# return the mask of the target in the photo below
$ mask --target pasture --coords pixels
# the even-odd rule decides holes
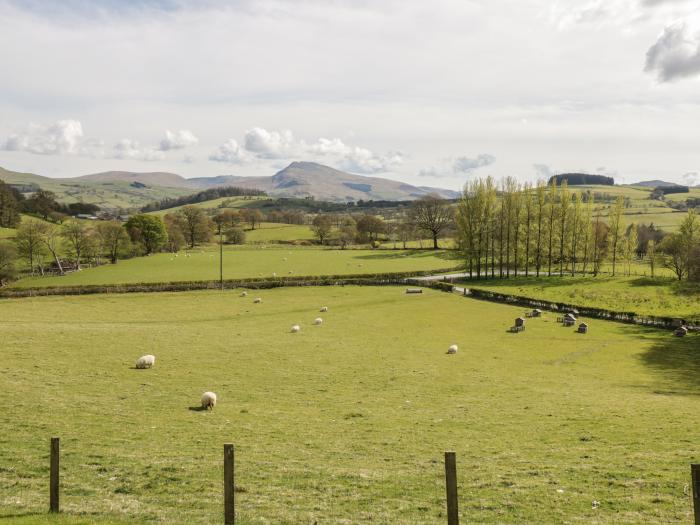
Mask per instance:
[[[314,248],[300,248],[279,246],[239,247],[226,247],[224,253],[224,279],[233,279],[278,276],[342,275],[431,270],[443,269],[458,266],[461,261],[454,259],[456,253],[447,251],[383,250],[349,250]],[[13,287],[63,286],[213,280],[219,279],[219,248],[213,245],[208,247],[178,254],[162,253],[120,261],[114,265],[109,264],[59,276],[25,278],[13,283]]]
[[[700,284],[685,281],[680,282],[672,278],[653,279],[645,277],[603,276],[593,277],[589,275],[576,277],[522,277],[506,279],[486,279],[465,281],[467,286],[531,298],[625,312],[633,312],[643,315],[648,315],[700,319]]]
[[[697,334],[680,339],[646,328],[594,320],[586,336],[557,324],[552,313],[527,322],[525,333],[505,332],[522,309],[429,290],[409,296],[399,287],[346,287],[261,290],[241,298],[236,291],[53,297],[0,301],[0,390],[6,394],[7,409],[0,412],[0,520],[19,523],[214,523],[222,521],[222,443],[236,443],[239,523],[348,523],[445,524],[442,452],[452,448],[457,454],[461,514],[465,523],[661,523],[690,522],[689,463],[699,461],[700,359]],[[49,436],[62,437],[62,503],[63,517],[46,518]],[[203,391],[215,390],[220,401],[212,412],[194,410]],[[137,356],[155,353],[156,366],[149,370],[131,369]],[[460,345],[457,355],[445,355],[452,343]],[[322,326],[311,325],[318,314],[325,318]],[[303,328],[296,335],[289,332],[296,322]]]

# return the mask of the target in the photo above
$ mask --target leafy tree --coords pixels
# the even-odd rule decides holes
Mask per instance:
[[[190,248],[194,248],[196,245],[210,241],[212,230],[212,222],[206,214],[203,209],[193,205],[189,205],[178,210],[177,215],[186,241]]]
[[[91,239],[90,235],[91,231],[84,223],[77,220],[70,220],[62,225],[61,230],[62,228],[61,234],[67,243],[70,251],[74,258],[76,266],[76,269],[80,269],[81,256],[86,249]]]
[[[148,255],[157,251],[167,242],[167,233],[163,222],[159,217],[152,215],[138,214],[129,218],[125,225],[125,227],[132,241],[142,247],[145,254]]]
[[[624,230],[624,226],[622,213],[624,208],[624,199],[622,196],[618,196],[610,210],[609,219],[609,225],[610,231],[609,233],[611,245],[612,267],[612,275],[615,276],[617,257],[620,251],[621,245],[621,240]]]
[[[369,241],[376,240],[379,234],[384,232],[384,221],[379,217],[372,215],[366,214],[357,219],[356,226],[358,233],[359,241],[364,242],[368,239]]]
[[[120,254],[125,252],[129,247],[129,236],[125,228],[117,221],[109,221],[99,222],[96,227],[97,236],[102,250],[109,259],[112,264],[116,264]]]
[[[59,226],[46,222],[38,222],[39,240],[49,252],[53,258],[60,276],[65,274],[60,256],[60,254],[62,247],[61,239],[62,241],[61,230]]]
[[[318,240],[322,246],[328,238],[331,232],[332,228],[332,219],[328,215],[320,214],[313,218],[311,229]]]
[[[345,249],[348,245],[352,243],[357,236],[357,229],[355,220],[350,217],[346,217],[341,224],[338,231],[338,239],[341,249]]]
[[[237,226],[229,228],[225,230],[225,238],[227,243],[240,245],[245,244],[246,236],[245,231],[241,228]]]
[[[7,228],[16,228],[19,224],[21,220],[20,211],[20,205],[17,192],[13,191],[11,187],[0,180],[0,227]]]
[[[7,282],[15,277],[15,264],[17,257],[17,250],[14,244],[8,241],[0,241],[0,287],[4,286]]]
[[[173,214],[165,214],[163,220],[168,238],[167,245],[167,249],[172,253],[177,253],[185,244],[185,239],[179,218]]]
[[[656,262],[657,255],[656,254],[656,242],[653,238],[647,241],[646,252],[647,257],[650,267],[651,277],[654,278]]]
[[[16,242],[19,255],[27,261],[31,272],[33,275],[37,267],[43,275],[43,260],[45,253],[45,248],[41,240],[42,221],[31,218],[23,221],[18,228],[15,240]]]
[[[51,213],[59,210],[60,206],[56,201],[56,197],[54,193],[49,191],[40,189],[25,201],[25,208],[28,212],[41,216],[44,220],[48,220]]]
[[[453,210],[446,200],[440,198],[434,195],[428,195],[417,200],[413,203],[409,212],[412,221],[418,229],[422,230],[430,234],[433,240],[433,249],[438,249],[438,240],[442,233],[453,224]]]

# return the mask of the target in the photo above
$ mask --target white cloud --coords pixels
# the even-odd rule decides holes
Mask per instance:
[[[175,132],[168,130],[166,130],[164,139],[160,141],[160,151],[166,151],[178,149],[182,149],[199,144],[199,140],[190,130],[182,129]]]
[[[388,172],[392,171],[403,163],[403,156],[401,152],[390,152],[385,155],[378,155],[367,149],[359,147],[353,147],[349,153],[347,153],[339,163],[340,168],[351,172],[365,174],[374,174]]]
[[[245,133],[244,142],[245,149],[264,159],[285,159],[293,157],[299,153],[297,144],[291,131],[290,130],[270,131],[260,127],[255,127]]]
[[[682,180],[685,185],[691,186],[700,186],[700,173],[695,171],[693,172],[687,172],[682,176]]]
[[[218,147],[216,151],[209,156],[209,160],[219,162],[234,164],[243,164],[249,162],[251,159],[250,155],[242,148],[235,139],[229,139]]]
[[[493,164],[496,160],[495,156],[488,154],[480,154],[474,158],[469,158],[464,156],[456,158],[453,163],[453,171],[456,173],[466,173],[468,174],[480,168]]]
[[[162,160],[166,157],[163,152],[157,149],[149,147],[142,147],[138,141],[126,138],[120,140],[114,147],[114,158],[121,159],[127,159],[149,161],[155,161]]]
[[[68,154],[72,155],[81,153],[80,149],[84,139],[83,127],[80,121],[68,119],[58,121],[47,126],[35,124],[30,124],[24,132],[17,134],[11,134],[5,141],[1,148],[10,151],[24,151],[35,154],[48,155],[55,155]]]
[[[645,71],[656,75],[659,82],[668,82],[700,74],[700,32],[692,35],[684,23],[666,26],[663,33],[649,49],[646,55]]]

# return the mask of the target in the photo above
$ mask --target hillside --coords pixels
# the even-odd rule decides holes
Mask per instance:
[[[450,190],[426,187],[418,187],[405,183],[377,177],[370,177],[346,173],[323,165],[311,162],[294,162],[271,177],[229,177],[228,182],[233,185],[248,188],[264,189],[272,197],[312,197],[318,200],[341,202],[364,200],[413,200],[431,193],[436,193],[446,198],[457,198],[460,193]]]
[[[655,180],[643,181],[637,182],[632,184],[632,186],[637,186],[653,188],[662,187],[677,187],[682,185],[674,183],[656,179]]]
[[[427,187],[417,187],[409,184],[377,177],[369,177],[346,173],[323,165],[310,162],[294,162],[273,176],[243,177],[230,175],[207,177],[185,178],[178,174],[165,172],[150,172],[140,173],[121,171],[109,171],[76,177],[56,179],[35,174],[15,172],[0,168],[0,179],[12,184],[26,185],[28,190],[38,187],[54,192],[60,201],[68,203],[79,201],[96,204],[105,209],[126,208],[139,208],[149,203],[168,197],[177,197],[216,186],[239,186],[244,188],[264,190],[272,197],[310,197],[320,200],[338,202],[365,200],[412,200],[433,192],[447,198],[456,198],[460,194],[454,191]]]
[[[135,181],[136,177],[130,180],[125,172],[111,172],[89,176],[57,179],[34,174],[10,171],[0,167],[0,179],[10,184],[27,186],[27,190],[34,190],[40,187],[56,194],[58,200],[63,203],[81,202],[92,203],[97,205],[104,209],[118,209],[139,208],[151,202],[170,197],[178,197],[192,193],[193,189],[184,184],[179,186],[172,186],[152,185],[148,177],[149,182]],[[158,175],[171,175],[176,178],[180,176],[172,174],[154,174]],[[183,181],[187,179],[180,177]]]

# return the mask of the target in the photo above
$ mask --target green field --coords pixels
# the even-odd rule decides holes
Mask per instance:
[[[264,222],[257,226],[255,230],[246,229],[246,243],[262,243],[278,241],[288,242],[299,240],[311,240],[316,239],[309,225],[296,225]]]
[[[16,234],[16,230],[11,228],[1,228],[0,226],[0,239],[13,238]]]
[[[460,261],[453,259],[455,253],[446,251],[358,250],[283,247],[279,246],[249,247],[227,247],[224,253],[224,279],[271,277],[275,272],[279,277],[292,276],[345,275],[445,269],[458,266]],[[214,280],[219,278],[219,251],[212,247],[208,250],[196,250],[189,253],[182,252],[177,256],[170,254],[159,254],[120,261],[115,265],[105,265],[59,276],[25,278],[13,283],[13,287],[67,286],[82,285]]]
[[[700,284],[670,279],[653,279],[641,277],[602,276],[560,277],[493,279],[466,281],[466,286],[537,299],[626,312],[633,312],[643,315],[665,316],[695,319],[700,319]]]
[[[238,209],[254,205],[257,202],[263,200],[269,200],[269,197],[254,197],[224,197],[198,203],[192,204],[191,205],[209,211],[215,211],[221,209]],[[148,213],[161,216],[171,213],[175,213],[182,208],[189,205],[184,205]]]
[[[3,334],[0,385],[9,407],[0,413],[0,516],[10,523],[44,523],[47,505],[48,441],[53,434],[62,438],[62,523],[92,523],[95,516],[133,523],[221,523],[222,443],[233,442],[236,447],[239,523],[444,523],[443,450],[457,451],[461,512],[466,523],[688,523],[691,519],[689,464],[698,461],[700,397],[700,337],[673,338],[668,332],[593,320],[589,335],[580,335],[555,323],[553,314],[528,322],[526,331],[515,335],[505,331],[522,309],[433,291],[411,296],[398,287],[325,287],[260,291],[243,298],[236,291],[55,297],[0,301],[0,328]],[[204,390],[216,391],[220,399],[214,412],[194,411]],[[132,370],[134,359],[147,352],[157,356],[152,370]],[[321,305],[329,306],[322,326],[311,325]],[[452,342],[461,346],[457,356],[444,354]],[[292,323],[302,324],[301,333],[290,334]],[[253,295],[261,295],[263,304],[252,304]]]

